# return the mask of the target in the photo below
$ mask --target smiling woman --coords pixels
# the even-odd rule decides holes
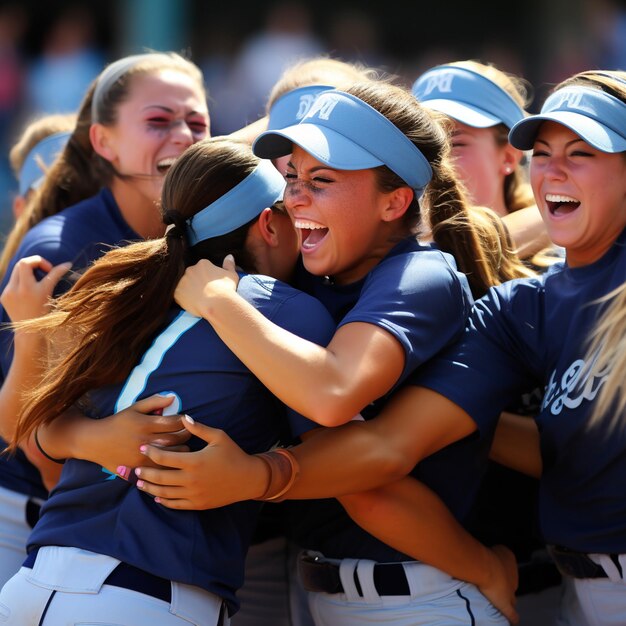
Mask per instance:
[[[53,265],[65,263],[79,273],[110,247],[162,234],[163,230],[158,204],[165,168],[193,143],[207,136],[208,114],[201,72],[194,64],[174,53],[152,53],[123,58],[107,67],[88,90],[80,109],[76,126],[59,158],[50,169],[28,208],[25,217],[32,229],[22,238],[13,236],[4,254],[12,254],[1,288],[5,286],[12,269],[21,258],[34,256],[45,259],[31,268],[43,275]],[[14,457],[0,457],[0,491],[7,499],[0,518],[0,583],[17,570],[25,555],[25,540],[30,530],[24,510],[45,499],[47,493],[38,470],[20,453]],[[12,333],[6,330],[0,338],[2,346],[1,366],[3,407],[0,432],[5,440],[11,439],[14,426],[14,402],[18,402],[20,389],[15,389],[8,371],[33,375],[36,360],[29,356],[12,364]],[[16,348],[33,342],[18,335],[14,336]],[[68,289],[70,285],[66,279],[57,285],[56,295]],[[3,324],[11,321],[3,308],[0,318]]]

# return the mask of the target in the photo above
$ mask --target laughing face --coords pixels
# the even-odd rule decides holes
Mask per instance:
[[[593,263],[607,252],[626,225],[626,155],[622,153],[606,153],[593,148],[565,126],[554,122],[544,122],[541,126],[535,140],[531,165],[531,181],[536,200],[552,241],[558,245],[566,248],[568,265],[574,267]]]
[[[174,70],[163,70],[157,73],[140,74],[133,77],[128,98],[118,106],[116,124],[104,128],[107,138],[107,152],[105,156],[120,174],[132,177],[127,179],[140,194],[153,202],[159,200],[164,176],[175,160],[190,145],[208,136],[208,113],[205,96],[199,84],[190,76],[183,72]]]
[[[385,255],[390,248],[388,223],[384,216],[389,203],[390,194],[379,189],[375,172],[371,169],[350,171],[333,169],[318,161],[302,149],[294,145],[286,175],[287,185],[284,196],[284,203],[300,235],[303,263],[308,271],[319,276],[332,276],[337,284],[347,284],[363,278]]]

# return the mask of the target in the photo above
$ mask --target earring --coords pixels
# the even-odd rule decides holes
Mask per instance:
[[[512,170],[512,169],[508,164],[506,167],[505,165],[504,171],[505,175],[507,175],[511,174]]]

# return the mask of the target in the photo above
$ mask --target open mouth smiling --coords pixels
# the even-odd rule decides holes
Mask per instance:
[[[167,172],[177,159],[177,157],[167,157],[162,159],[156,163],[156,167],[158,172],[163,175],[167,173]]]
[[[548,194],[545,195],[546,205],[551,215],[557,216],[566,215],[576,210],[580,206],[581,202],[575,198],[566,195],[558,194]]]
[[[308,220],[295,218],[294,221],[294,226],[301,232],[302,250],[309,250],[315,248],[325,237],[328,233],[328,228],[316,222]]]

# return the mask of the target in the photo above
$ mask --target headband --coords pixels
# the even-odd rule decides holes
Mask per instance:
[[[419,195],[431,179],[432,171],[429,162],[414,144],[387,118],[365,102],[350,94],[337,90],[321,93],[300,123],[280,130],[267,131],[258,136],[253,145],[254,154],[262,158],[276,158],[291,153],[294,142],[319,161],[337,170],[355,170],[368,169],[384,165],[394,172]]]
[[[97,80],[92,99],[91,110],[92,123],[96,123],[99,121],[98,112],[99,106],[105,96],[114,84],[132,68],[147,58],[155,56],[154,52],[143,54],[131,55],[118,60],[110,64],[102,71]]]
[[[229,233],[242,226],[258,216],[264,209],[269,207],[282,198],[285,185],[285,179],[269,161],[261,161],[252,173],[248,175],[245,179],[215,201],[200,211],[187,221],[187,232],[191,246],[201,241]]]
[[[531,150],[537,133],[543,121],[553,121],[565,126],[581,137],[586,142],[598,150],[609,153],[626,152],[626,103],[619,99],[599,89],[579,86],[561,88],[548,97],[539,114],[531,116],[521,121],[512,128],[508,138],[511,144],[522,150]]]
[[[308,112],[313,104],[318,95],[324,91],[333,90],[334,86],[314,85],[294,89],[288,92],[275,101],[269,112],[268,130],[274,130],[284,128],[299,123]]]
[[[31,189],[36,189],[43,181],[45,172],[43,167],[49,167],[63,150],[72,132],[60,132],[49,135],[43,139],[32,148],[26,157],[19,173],[18,181],[19,185],[18,190],[19,195],[24,196]]]
[[[510,128],[525,117],[525,112],[509,93],[497,84],[476,71],[456,66],[442,65],[427,71],[418,78],[411,89],[414,96],[427,107],[438,111],[462,123],[473,127],[482,128],[503,124]]]

